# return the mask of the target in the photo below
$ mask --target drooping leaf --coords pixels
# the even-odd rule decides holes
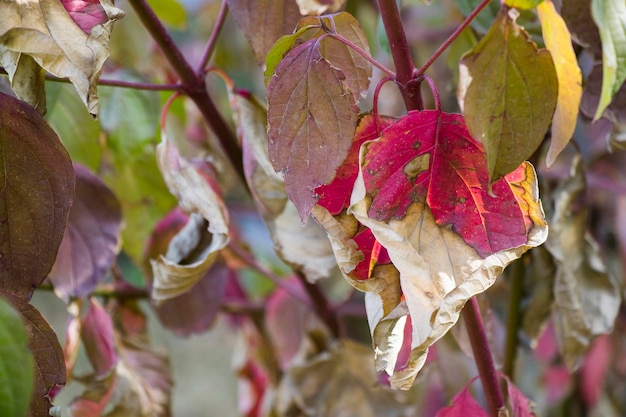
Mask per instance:
[[[346,0],[295,0],[298,6],[302,15],[315,15],[313,16],[321,15],[327,13],[335,13],[342,9],[346,2]]]
[[[602,87],[599,104],[594,116],[594,120],[599,119],[604,111],[609,105],[613,97],[624,83],[626,79],[626,4],[620,1],[602,0],[592,0],[591,5],[592,16],[600,32],[600,36],[602,44],[602,56],[603,66]]]
[[[204,332],[209,329],[216,319],[221,307],[229,276],[231,271],[226,268],[223,262],[217,261],[191,290],[176,297],[165,300],[154,306],[159,320],[164,327],[181,336],[187,336]],[[171,240],[180,232],[188,221],[189,217],[177,208],[158,223],[146,246],[146,251],[144,258],[145,272],[150,285],[153,279],[150,264],[150,260],[166,253]]]
[[[455,395],[452,401],[452,405],[449,406],[442,409],[437,413],[436,417],[463,417],[467,416],[478,417],[488,417],[489,415],[477,402],[472,396],[469,390],[469,384],[462,391]]]
[[[40,67],[57,77],[68,78],[75,87],[90,113],[95,116],[98,111],[97,83],[102,67],[108,56],[108,43],[114,20],[120,19],[124,13],[114,6],[112,0],[103,0],[98,3],[92,2],[64,2],[53,0],[40,0],[35,2],[3,2],[0,6],[0,15],[3,17],[0,22],[0,63],[7,71],[17,95],[24,99],[34,98],[32,92],[42,88]],[[45,113],[45,102],[30,102],[41,111]],[[28,65],[28,70],[24,71],[23,65]],[[34,95],[41,100],[40,94]],[[33,72],[39,75],[33,77]]]
[[[587,210],[577,210],[574,205],[586,188],[584,173],[580,158],[576,158],[572,166],[571,176],[554,192],[555,200],[555,209],[550,223],[551,229],[546,245],[557,265],[557,270],[554,287],[555,306],[553,315],[561,353],[568,367],[574,370],[579,364],[581,359],[588,349],[594,337],[611,331],[621,303],[620,293],[615,279],[608,273],[605,265],[601,258],[597,243],[586,230],[587,220]]]
[[[547,166],[552,165],[556,158],[569,142],[573,135],[576,125],[580,102],[582,95],[582,76],[572,44],[568,29],[564,21],[556,11],[551,0],[546,0],[537,6],[538,15],[542,25],[543,37],[548,51],[552,54],[558,81],[558,94],[556,107],[552,124],[551,144],[547,156]]]
[[[356,122],[356,109],[352,97],[346,90],[342,81],[344,77],[342,73],[334,68],[321,54],[319,40],[313,39],[291,50],[276,68],[276,73],[269,82],[267,95],[269,108],[268,113],[269,128],[268,133],[270,158],[275,169],[279,171],[284,171],[287,194],[294,203],[302,220],[306,219],[316,200],[314,188],[333,179],[336,170],[344,159],[351,144]]]
[[[543,0],[505,0],[504,2],[507,6],[512,7],[514,7],[520,9],[531,9],[536,7],[545,1]]]
[[[74,202],[69,215],[68,224],[55,263],[50,271],[49,278],[54,285],[55,293],[61,298],[66,300],[70,297],[82,297],[88,295],[106,276],[114,261],[120,247],[120,231],[122,223],[121,210],[118,200],[108,187],[97,177],[81,165],[75,164],[74,168],[76,173],[76,189]]]
[[[266,112],[263,106],[252,96],[238,92],[231,92],[231,103],[238,127],[238,132],[243,144],[245,175],[260,212],[269,229],[277,255],[297,271],[301,271],[311,282],[330,277],[335,269],[335,262],[330,245],[323,230],[311,218],[303,225],[294,205],[288,200],[282,175],[276,173],[270,162],[267,146],[267,133],[265,128]]]
[[[200,173],[194,166],[180,156],[178,150],[163,134],[162,141],[157,150],[157,156],[160,169],[171,193],[176,197],[181,208],[190,214],[190,221],[170,243],[167,253],[152,261],[152,266],[154,277],[152,296],[155,301],[161,301],[183,294],[196,284],[209,270],[216,260],[220,250],[226,246],[229,240],[228,213],[220,195],[213,188],[205,176]]]
[[[410,407],[409,400],[400,392],[390,390],[377,383],[376,373],[371,360],[371,348],[345,340],[329,351],[311,354],[304,360],[291,367],[283,378],[278,389],[274,412],[276,416],[305,415],[327,416],[340,415],[348,417],[372,417],[382,415],[396,417],[406,415]]]
[[[485,147],[490,181],[494,181],[511,172],[532,155],[543,140],[553,115],[557,101],[558,82],[554,64],[549,51],[537,49],[521,26],[516,25],[514,9],[500,13],[487,34],[462,60],[459,93],[464,115],[470,132]]]
[[[228,0],[229,7],[237,24],[244,34],[253,51],[258,63],[262,66],[271,47],[281,36],[290,34],[293,30],[301,16],[296,3],[291,0]]]
[[[114,331],[112,319],[104,308],[94,299],[90,298],[88,310],[81,322],[81,339],[83,342],[87,356],[97,378],[102,379],[109,375],[117,365],[118,357],[115,347]]]
[[[33,357],[28,348],[28,337],[20,316],[0,295],[0,387],[0,415],[7,416],[25,416],[33,393]]]
[[[0,93],[0,198],[2,202],[0,212],[0,286],[3,290],[25,298],[30,297],[32,290],[45,279],[52,266],[65,229],[74,191],[74,171],[67,153],[54,132],[34,109],[25,103]]]
[[[21,315],[28,335],[28,347],[34,359],[34,389],[30,404],[30,413],[34,416],[46,416],[51,406],[51,400],[60,387],[66,384],[66,373],[63,352],[56,335],[50,325],[37,309],[30,304],[26,299],[1,291],[0,297],[4,297]]]
[[[375,345],[388,346],[387,338],[394,334],[398,317],[405,315],[408,308],[413,328],[411,355],[406,369],[393,374],[390,380],[393,386],[408,388],[423,365],[428,347],[445,334],[456,321],[465,302],[470,297],[487,289],[507,265],[531,247],[539,246],[546,239],[547,229],[538,197],[534,169],[526,162],[511,174],[493,183],[489,194],[489,179],[482,148],[468,133],[460,116],[431,111],[412,112],[382,132],[380,140],[365,143],[361,150],[360,173],[353,193],[351,211],[362,224],[371,229],[377,241],[386,249],[393,264],[400,272],[399,282],[388,282],[392,289],[400,286],[407,305],[393,304],[372,296],[372,309],[379,310],[376,321],[370,321],[371,327],[381,326],[381,337],[374,341]],[[389,307],[398,309],[392,316]]]
[[[71,85],[60,83],[47,83],[46,88],[48,111],[45,118],[49,125],[53,128],[68,151],[73,162],[82,164],[94,171],[98,170],[102,156],[102,146],[100,142],[100,125],[84,109],[84,105]]]

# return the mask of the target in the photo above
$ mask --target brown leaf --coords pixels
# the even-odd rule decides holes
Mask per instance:
[[[0,2],[0,63],[8,72],[14,89],[17,95],[39,109],[45,111],[41,89],[42,88],[40,67],[58,77],[70,79],[92,116],[97,114],[97,83],[102,67],[108,56],[108,42],[113,22],[123,17],[123,12],[114,6],[112,0],[102,0],[100,4],[108,19],[92,27],[87,34],[58,0],[40,0],[29,2]],[[30,73],[37,76],[29,78]]]
[[[45,279],[53,264],[64,233],[73,197],[75,181],[73,168],[68,154],[54,132],[34,109],[25,103],[9,96],[0,93],[0,202],[0,236],[0,287],[4,290],[25,298],[30,297],[32,290]]]

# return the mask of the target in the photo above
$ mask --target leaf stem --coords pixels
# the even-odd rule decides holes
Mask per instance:
[[[512,278],[508,313],[504,359],[502,372],[514,381],[514,368],[517,350],[518,340],[518,333],[521,322],[521,315],[520,306],[522,298],[522,294],[524,281],[524,256],[513,263],[510,267]]]
[[[498,377],[493,361],[479,307],[476,297],[472,297],[466,304],[462,312],[466,324],[474,358],[480,377],[482,383],[490,414],[493,417],[498,417],[500,410],[505,409],[505,403]]]
[[[297,276],[301,282],[305,290],[311,299],[316,313],[323,321],[327,326],[331,333],[335,338],[339,338],[342,333],[338,317],[327,298],[317,283],[310,283],[301,271],[296,271]]]
[[[226,0],[222,0],[222,3],[217,17],[213,28],[204,50],[201,57],[198,67],[196,70],[196,74],[200,76],[204,76],[206,67],[212,55],[216,45],[217,40],[225,22],[226,18],[228,14],[228,5]]]
[[[423,105],[419,85],[412,85],[413,75],[415,68],[405,34],[396,0],[378,0],[379,9],[389,44],[393,61],[396,69],[396,76],[395,80],[399,88],[406,106],[407,110],[423,110]]]
[[[458,37],[464,29],[468,27],[475,18],[492,0],[483,0],[466,18],[462,23],[431,56],[420,68],[416,71],[415,76],[422,76],[425,72],[440,56]]]
[[[243,184],[247,184],[245,180],[242,152],[232,131],[217,109],[206,89],[204,74],[198,75],[190,65],[146,0],[129,0],[129,2],[154,40],[160,47],[169,63],[181,79],[183,92],[193,100],[198,107],[205,120],[218,139],[228,158],[238,174]]]
[[[395,73],[387,68],[379,62],[357,45],[352,42],[344,37],[338,34],[334,33],[329,33],[324,36],[328,36],[341,42],[359,54],[374,66],[376,67],[388,76],[396,77]]]

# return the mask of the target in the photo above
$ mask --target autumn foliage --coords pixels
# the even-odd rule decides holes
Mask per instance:
[[[110,0],[8,0],[0,8],[0,132],[0,382],[0,416],[119,416],[162,417],[176,415],[172,371],[167,354],[152,343],[148,328],[152,320],[179,338],[211,331],[219,319],[243,341],[234,356],[239,389],[237,412],[248,417],[329,416],[616,416],[624,414],[624,317],[620,310],[626,241],[623,159],[626,119],[626,2],[609,0],[502,0],[407,1],[233,0],[188,2],[131,0],[117,4]],[[52,292],[68,306],[64,335],[57,335],[32,300],[33,293]],[[60,403],[58,393],[72,383],[83,390],[67,403]],[[81,373],[81,355],[91,370]],[[264,227],[270,237],[252,231]]]

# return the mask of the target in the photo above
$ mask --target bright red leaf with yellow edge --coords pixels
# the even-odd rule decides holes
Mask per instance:
[[[411,112],[382,133],[381,140],[366,145],[366,154],[363,161],[363,178],[368,195],[372,198],[368,217],[383,221],[405,217],[408,206],[416,202],[426,202],[439,226],[449,226],[483,257],[500,250],[520,246],[526,242],[528,230],[523,213],[509,178],[503,178],[493,183],[489,193],[489,179],[483,147],[470,136],[461,115],[431,111]],[[522,166],[511,174],[511,178],[518,176],[526,168]]]

